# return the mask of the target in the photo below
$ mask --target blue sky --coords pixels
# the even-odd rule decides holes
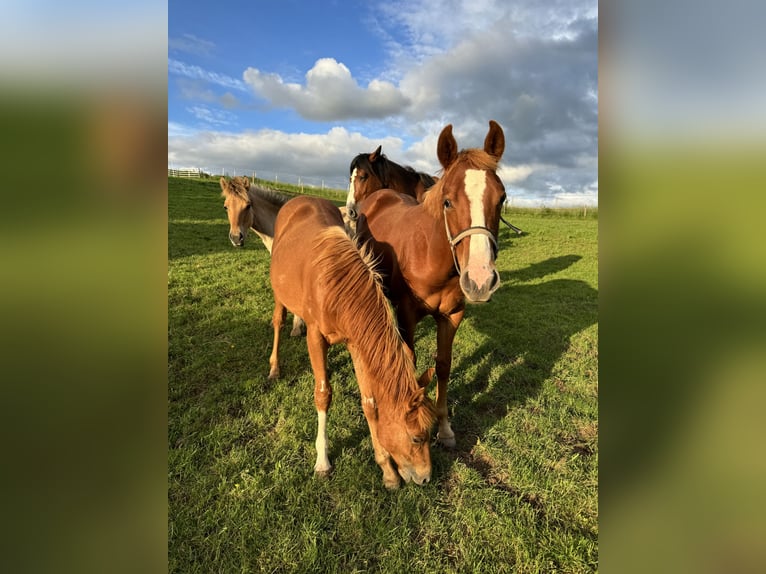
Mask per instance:
[[[388,158],[423,171],[439,173],[436,144],[440,129],[452,122],[459,147],[480,147],[492,118],[504,128],[507,143],[500,174],[514,205],[595,205],[598,201],[598,82],[597,69],[598,17],[596,1],[558,0],[553,2],[493,0],[454,1],[442,0],[367,2],[348,0],[332,2],[277,0],[266,2],[202,2],[170,0],[168,7],[168,164],[177,167],[198,167],[231,175],[256,173],[260,177],[345,188],[351,158],[381,145]]]

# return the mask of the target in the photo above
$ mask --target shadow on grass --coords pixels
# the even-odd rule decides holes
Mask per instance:
[[[598,292],[582,280],[553,279],[539,283],[525,284],[564,270],[582,258],[577,255],[566,255],[547,259],[512,272],[501,272],[502,285],[488,304],[467,306],[465,319],[480,336],[481,343],[469,354],[461,354],[459,349],[461,329],[456,333],[452,374],[447,394],[451,420],[457,443],[455,450],[440,449],[451,463],[460,460],[475,469],[486,481],[491,482],[488,470],[472,457],[472,449],[488,430],[505,417],[510,409],[539,394],[543,382],[550,377],[554,366],[569,347],[571,336],[598,322]],[[429,324],[428,336],[435,336]]]
[[[252,249],[265,249],[264,245],[256,234],[251,231],[247,236],[244,247],[234,247],[228,239],[229,224],[226,220],[221,219],[220,221],[198,222],[177,222],[169,221],[168,226],[168,259],[172,260],[193,255],[197,256],[229,251],[233,252]]]

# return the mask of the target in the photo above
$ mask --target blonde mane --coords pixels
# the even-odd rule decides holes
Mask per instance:
[[[352,241],[340,227],[331,227],[321,232],[315,240],[315,246],[321,254],[314,264],[321,270],[320,279],[333,295],[324,302],[327,312],[334,316],[349,338],[349,342],[357,348],[367,373],[375,373],[381,392],[396,404],[406,403],[420,387],[416,379],[414,365],[410,356],[405,350],[404,343],[398,330],[393,310],[383,291],[381,279],[375,268],[375,261],[370,250],[365,246],[358,250]],[[429,414],[419,414],[419,422],[424,429],[433,423],[433,412]]]
[[[244,177],[236,176],[227,181],[225,186],[222,186],[221,196],[225,197],[229,195],[234,195],[246,201],[250,200],[249,192],[250,184],[248,179]]]
[[[464,163],[463,170],[472,169],[478,169],[494,172],[498,169],[499,159],[493,156],[481,149],[475,148],[460,151],[457,157],[445,172],[454,170]],[[442,217],[442,203],[446,178],[442,174],[438,181],[424,194],[423,205],[427,212],[437,219]]]
[[[274,205],[279,206],[284,205],[291,197],[269,189],[258,186],[252,183],[245,176],[236,176],[227,181],[226,186],[222,188],[221,196],[224,198],[229,195],[234,195],[247,202],[258,198],[263,199]]]

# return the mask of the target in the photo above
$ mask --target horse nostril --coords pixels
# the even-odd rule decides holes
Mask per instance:
[[[489,288],[492,289],[496,288],[496,286],[499,286],[500,279],[499,274],[496,269],[494,270],[491,277]]]
[[[350,219],[355,221],[358,217],[358,215],[355,208],[351,207],[350,206],[347,210],[347,214]]]

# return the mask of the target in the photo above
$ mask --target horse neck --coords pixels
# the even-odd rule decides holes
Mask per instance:
[[[253,219],[252,228],[259,232],[271,237],[274,237],[274,229],[275,221],[281,206],[273,203],[262,197],[251,189],[249,194],[251,201],[254,215]]]
[[[391,175],[391,181],[388,182],[389,187],[401,193],[404,193],[417,198],[417,190],[420,182],[420,178],[417,172],[409,170],[397,164],[391,164],[396,167],[390,171]]]

